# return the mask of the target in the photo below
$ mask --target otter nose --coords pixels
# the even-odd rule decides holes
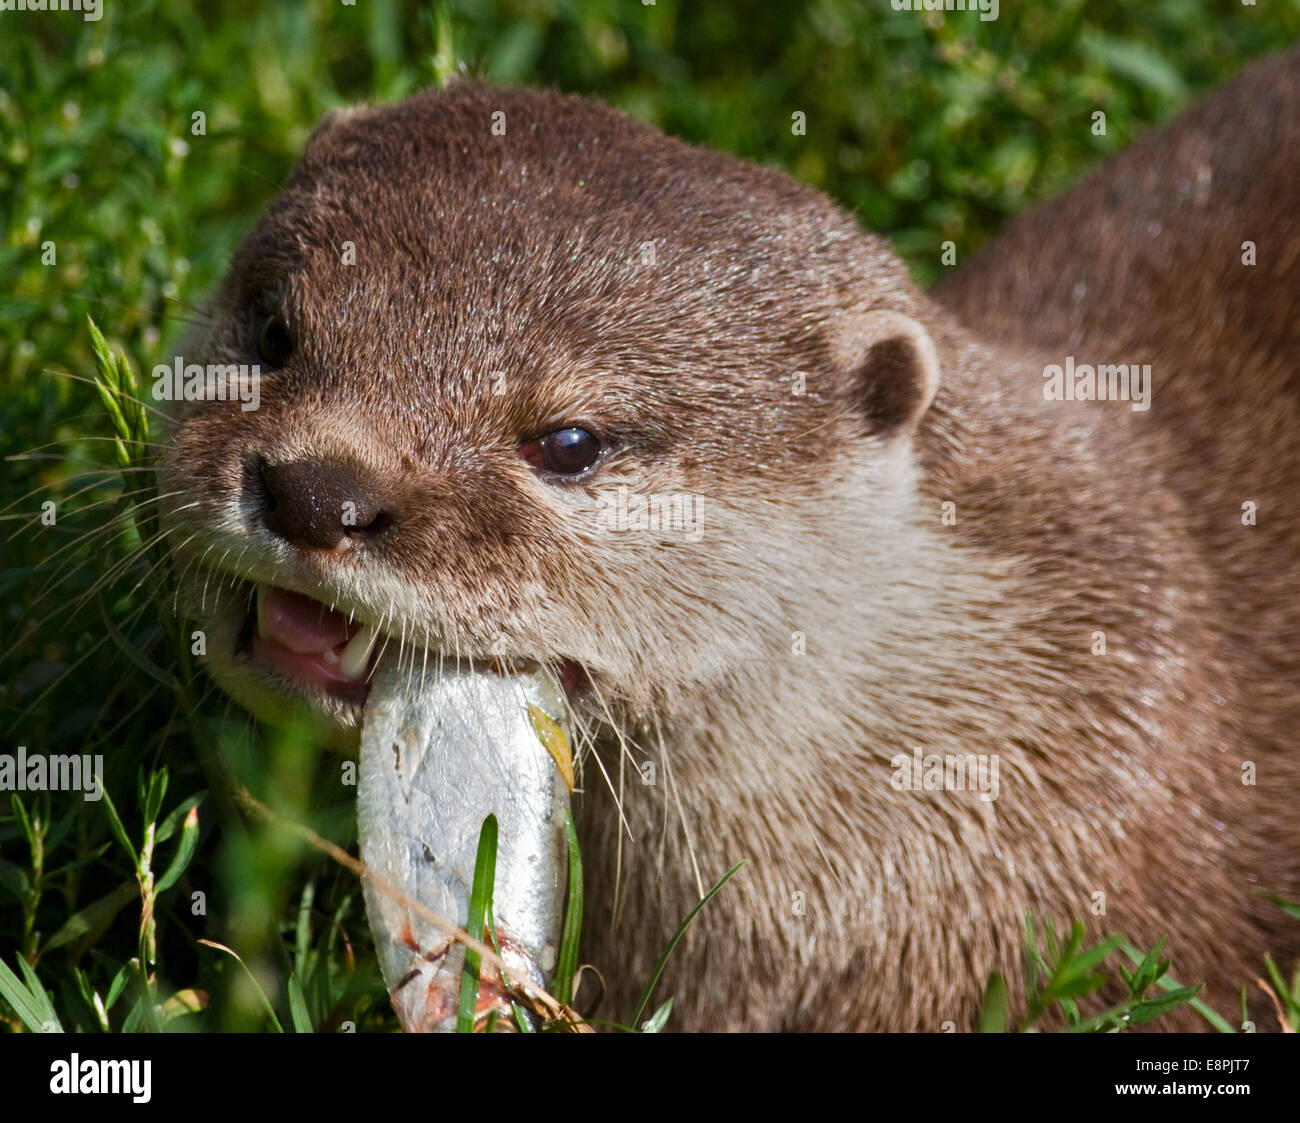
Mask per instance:
[[[351,548],[365,538],[375,536],[392,524],[392,516],[375,492],[352,472],[333,465],[309,462],[293,462],[279,465],[261,464],[259,474],[263,504],[263,522],[272,532],[300,546],[335,551]]]

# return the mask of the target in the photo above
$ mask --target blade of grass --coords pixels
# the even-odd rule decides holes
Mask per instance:
[[[529,1033],[535,1032],[525,1012],[521,1006],[512,1000],[511,1005],[513,1015],[520,1032]],[[492,909],[489,907],[487,915],[487,927],[490,943],[497,955],[501,956],[501,950],[495,927],[495,922]],[[490,1019],[487,1032],[491,1032],[495,1022],[495,1018]]]
[[[1201,1000],[1193,998],[1187,1003],[1195,1010],[1211,1025],[1221,1033],[1235,1033],[1236,1031],[1225,1019]],[[1132,944],[1125,941],[1118,946],[1130,958],[1135,965],[1141,965],[1146,957]],[[1182,989],[1178,983],[1166,974],[1157,979],[1156,983],[1163,991],[1168,992]]]
[[[119,842],[131,857],[133,867],[139,869],[139,856],[127,833],[109,793],[105,788],[101,795],[100,803],[108,820],[111,831]]]
[[[313,1033],[314,1031],[303,990],[296,973],[289,974],[287,985],[291,1016],[295,1032],[300,1033]]]
[[[662,1004],[652,1017],[646,1022],[644,1028],[639,1032],[650,1034],[661,1032],[671,1013],[674,999],[670,998]]]
[[[4,960],[0,958],[0,993],[13,1008],[21,1020],[34,1032],[45,1032],[50,1021],[58,1022],[49,1008],[48,999],[41,987],[39,996],[16,975]],[[20,966],[27,967],[26,962],[19,958]]]
[[[1006,982],[1002,975],[995,971],[989,975],[978,1022],[978,1033],[1006,1033],[1006,1017],[1008,994]]]
[[[723,886],[746,862],[742,859],[724,874],[701,899],[684,919],[668,943],[657,961],[630,1022],[634,1027],[639,1025],[644,1011],[662,974],[668,960],[685,932],[696,916]]]
[[[252,972],[237,953],[232,949],[222,944],[205,939],[199,939],[198,943],[214,948],[234,958],[239,964],[252,984],[263,1004],[274,1028],[275,1032],[284,1033],[283,1027],[276,1014],[273,1006]]]
[[[497,819],[491,814],[484,819],[480,834],[466,930],[476,938],[481,938],[493,891],[498,834]],[[479,989],[480,955],[466,946],[464,957],[464,966],[456,1033],[472,1033]]]
[[[582,921],[584,885],[580,851],[572,815],[570,811],[566,815],[566,835],[568,843],[568,877],[567,900],[553,989],[556,998],[565,1005],[571,1004],[573,984],[578,964],[579,944]]]
[[[124,991],[133,971],[132,964],[128,962],[122,965],[110,985],[105,1001],[106,1010],[111,1009]]]
[[[1265,966],[1278,998],[1288,1010],[1292,1018],[1296,1018],[1300,1013],[1300,1008],[1290,990],[1279,968],[1271,955],[1265,955]]]
[[[137,882],[133,879],[74,913],[44,945],[42,955],[92,933],[101,931],[108,926],[120,911],[138,897],[139,892]]]
[[[155,884],[155,893],[161,893],[177,881],[187,867],[197,846],[199,830],[197,806],[192,806],[186,816],[178,849],[167,869]]]
[[[18,959],[18,965],[25,978],[34,1006],[42,1018],[42,1032],[63,1032],[63,1028],[51,1003],[48,995],[39,979],[35,970],[21,955]]]

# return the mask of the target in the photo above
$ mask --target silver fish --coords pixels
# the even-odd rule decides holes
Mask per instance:
[[[499,836],[492,903],[496,934],[511,977],[545,987],[556,962],[567,875],[566,819],[572,783],[568,714],[562,692],[546,672],[503,673],[448,664],[425,680],[390,661],[380,666],[371,685],[362,728],[357,812],[361,861],[382,878],[444,918],[466,925],[481,825],[488,813],[497,816]],[[463,962],[463,945],[365,880],[365,900],[381,970],[401,1026],[408,1032],[451,1031],[456,1026]],[[507,999],[487,964],[481,970],[479,1014],[492,1007],[508,1010]]]

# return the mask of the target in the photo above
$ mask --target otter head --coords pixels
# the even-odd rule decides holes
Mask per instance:
[[[386,107],[330,115],[313,136],[289,183],[239,251],[211,306],[211,324],[184,363],[258,366],[257,409],[215,399],[194,402],[181,417],[164,464],[165,521],[187,607],[207,636],[207,661],[217,681],[246,708],[272,720],[296,709],[324,719],[339,742],[355,737],[369,669],[386,645],[418,668],[443,658],[539,661],[553,668],[596,718],[720,684],[731,667],[788,645],[790,608],[817,594],[818,566],[838,528],[870,540],[909,499],[911,435],[933,398],[939,370],[933,343],[913,313],[925,303],[890,252],[826,199],[779,172],[683,144],[600,104],[541,91],[497,89],[466,82]]]

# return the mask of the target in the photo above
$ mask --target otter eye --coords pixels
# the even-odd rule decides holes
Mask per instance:
[[[286,325],[278,317],[268,316],[262,321],[257,340],[258,359],[268,367],[273,369],[281,367],[289,360],[294,350],[293,340]]]
[[[602,442],[594,435],[583,428],[566,428],[551,432],[536,440],[526,443],[519,448],[519,455],[528,463],[535,468],[561,475],[577,475],[591,467],[597,460],[602,450]]]

